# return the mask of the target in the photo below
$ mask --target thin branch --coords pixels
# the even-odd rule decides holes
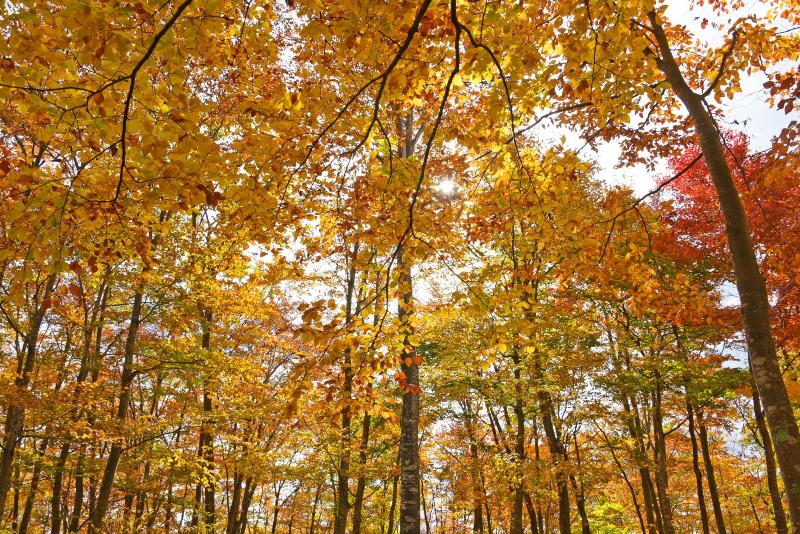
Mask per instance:
[[[598,260],[598,264],[602,261],[609,243],[610,243],[611,237],[616,221],[625,214],[631,211],[636,210],[641,203],[646,199],[660,192],[670,184],[682,176],[701,160],[703,156],[702,151],[688,164],[680,171],[676,174],[663,182],[653,189],[644,195],[638,198],[632,203],[624,209],[613,216],[612,218],[601,221],[598,223],[593,223],[589,226],[594,226],[598,224],[611,223],[611,227],[602,249],[600,258]]]
[[[725,71],[726,64],[733,52],[739,36],[740,28],[735,28],[731,35],[731,41],[729,46],[722,56],[718,70],[714,78],[709,86],[700,96],[703,98],[707,97],[718,85]]]
[[[192,0],[184,0],[169,19],[155,36],[149,47],[145,53],[136,64],[130,74],[126,77],[116,80],[120,81],[127,78],[130,82],[127,95],[125,101],[122,120],[120,142],[121,161],[119,174],[119,178],[112,204],[116,204],[119,198],[124,181],[124,174],[127,169],[126,164],[126,151],[127,147],[126,136],[131,104],[135,88],[136,78],[140,70],[153,54],[160,41],[175,23],[186,8],[191,4]]]

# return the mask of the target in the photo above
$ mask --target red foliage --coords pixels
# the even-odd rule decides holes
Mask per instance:
[[[729,133],[725,134],[728,153],[728,162],[741,195],[762,270],[765,277],[773,306],[773,322],[778,347],[793,350],[800,346],[800,184],[795,176],[781,176],[780,161],[760,154],[749,155],[748,138],[744,133]],[[679,177],[667,185],[666,189],[673,197],[672,206],[664,218],[666,225],[662,249],[677,258],[693,261],[711,261],[719,270],[721,279],[733,280],[729,258],[723,217],[704,161],[701,159]],[[699,147],[693,145],[668,163],[673,176],[684,170],[699,155]]]

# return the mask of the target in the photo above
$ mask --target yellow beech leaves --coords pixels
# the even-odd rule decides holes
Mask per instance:
[[[100,0],[9,0],[0,7],[0,419],[0,532],[141,532],[394,534],[525,532],[787,532],[800,518],[792,472],[793,412],[798,403],[797,235],[800,12],[793,1],[753,7],[741,2],[566,1]],[[786,128],[747,144],[750,125],[738,121],[743,95],[786,117]],[[761,309],[762,336],[757,336],[731,289],[763,278]],[[741,277],[741,255],[732,263],[727,246],[739,235],[759,276]],[[774,350],[754,350],[753,339],[773,339]]]

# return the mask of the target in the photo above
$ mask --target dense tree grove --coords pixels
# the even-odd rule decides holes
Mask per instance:
[[[548,534],[800,533],[800,122],[800,4],[795,0],[686,0],[514,0],[6,0],[0,13],[0,533],[141,532],[364,534]],[[762,88],[754,94],[789,123],[755,148],[752,132],[725,115],[746,82]],[[597,153],[620,148],[619,167],[653,188],[642,196],[601,172]]]

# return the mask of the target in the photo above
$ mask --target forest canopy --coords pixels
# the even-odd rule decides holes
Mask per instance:
[[[204,0],[4,0],[0,16],[0,532],[360,534],[549,534],[800,533],[800,122],[800,4],[795,0],[580,0]],[[743,92],[781,122],[765,139],[729,113]],[[602,168],[600,158],[616,151],[615,169]]]

